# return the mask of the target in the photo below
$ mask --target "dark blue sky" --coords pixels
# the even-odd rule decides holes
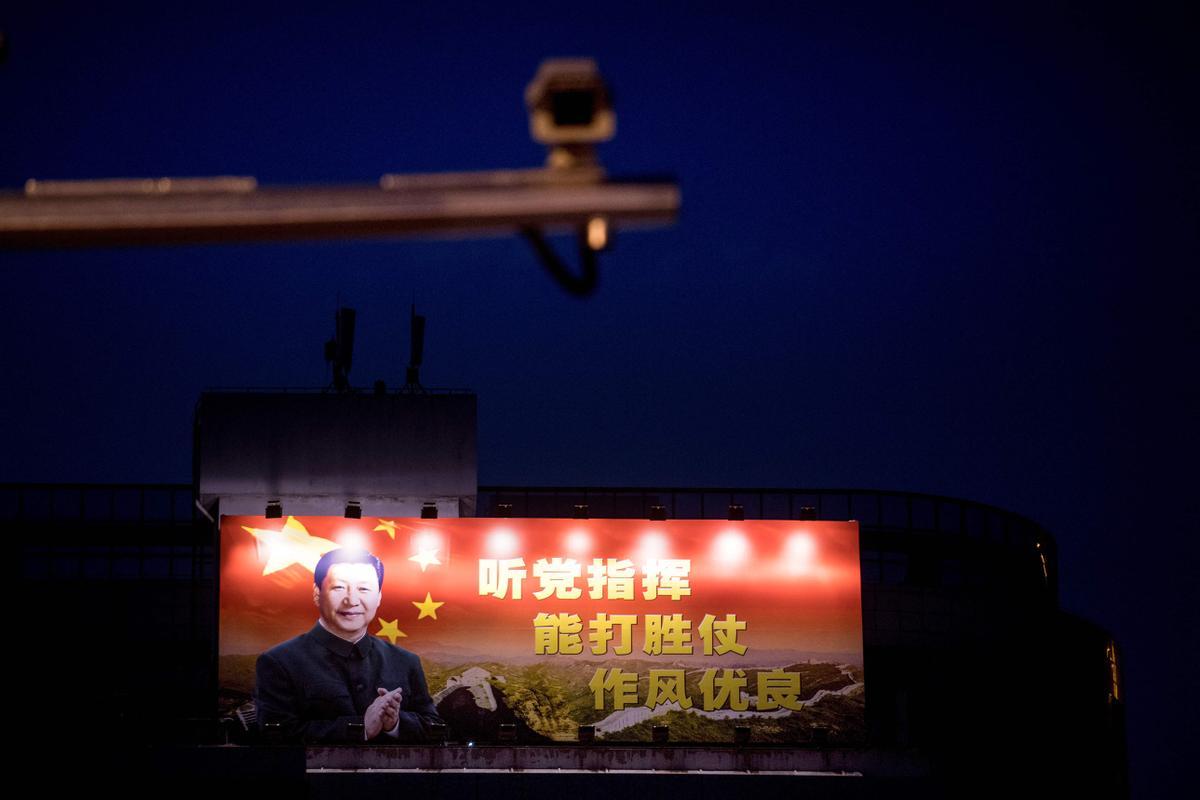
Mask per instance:
[[[70,4],[44,3],[0,17],[11,51],[1,69],[0,188],[17,189],[25,179],[246,173],[265,183],[374,182],[381,173],[538,166],[545,152],[529,139],[522,93],[542,57],[594,55],[616,92],[619,135],[600,152],[612,174],[675,173],[683,189],[683,213],[675,228],[625,234],[602,260],[601,289],[586,302],[559,292],[518,239],[359,242],[0,254],[5,364],[0,480],[189,480],[192,404],[206,386],[319,386],[329,381],[321,355],[337,298],[360,311],[353,382],[402,382],[410,301],[429,317],[425,383],[474,388],[480,395],[480,481],[532,484],[854,486],[930,491],[990,502],[1032,516],[1056,534],[1061,548],[1063,605],[1110,627],[1125,647],[1135,790],[1147,798],[1172,785],[1194,743],[1194,635],[1196,535],[1197,204],[1195,27],[1168,9],[1106,12],[1080,7],[777,10],[741,3],[736,12],[641,4],[566,11],[563,3],[486,8],[458,3],[260,11],[242,4],[200,12],[157,7],[82,12]]]

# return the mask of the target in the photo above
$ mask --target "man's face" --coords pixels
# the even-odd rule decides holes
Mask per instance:
[[[320,588],[314,586],[314,601],[328,630],[340,637],[352,641],[360,637],[374,619],[381,599],[381,593],[376,572],[372,565],[359,563],[338,563],[330,567]]]

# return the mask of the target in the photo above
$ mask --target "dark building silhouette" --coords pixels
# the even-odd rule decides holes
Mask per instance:
[[[909,493],[862,490],[500,487],[481,486],[478,497],[479,516],[571,517],[584,505],[590,517],[649,517],[653,506],[663,506],[671,518],[724,519],[731,504],[742,505],[746,518],[859,520],[861,536],[868,741],[865,750],[901,754],[900,767],[883,765],[875,775],[865,758],[865,779],[889,780],[888,770],[903,772],[902,786],[924,793],[945,786],[1073,788],[1099,798],[1124,795],[1124,717],[1115,645],[1105,630],[1057,608],[1055,542],[1045,530],[1017,514],[967,501]],[[214,526],[197,511],[190,484],[6,484],[0,487],[0,511],[5,537],[17,545],[22,597],[35,604],[38,625],[29,644],[66,649],[73,655],[34,663],[38,685],[59,688],[76,702],[81,692],[88,729],[100,733],[102,743],[128,746],[217,744],[229,735],[214,714],[217,586]],[[56,740],[54,706],[41,692],[17,696],[32,740]]]
[[[1103,629],[1058,608],[1058,555],[1051,533],[1018,514],[965,500],[912,493],[855,489],[461,486],[474,469],[474,395],[375,395],[203,396],[197,417],[197,481],[190,484],[0,484],[0,528],[16,553],[21,592],[8,617],[31,635],[9,639],[24,675],[13,691],[28,762],[60,781],[70,779],[150,791],[167,779],[204,793],[255,795],[290,787],[316,797],[365,790],[518,797],[562,790],[588,798],[661,789],[665,780],[701,795],[793,790],[817,797],[989,795],[995,793],[1119,797],[1126,795],[1124,717],[1117,646]],[[273,467],[229,468],[224,489],[202,463],[230,463],[220,434],[286,441],[288,418],[311,429],[314,418],[392,421],[371,423],[411,438],[394,420],[412,412],[438,422],[448,452],[428,456],[434,472],[411,471],[433,444],[424,443],[387,468],[401,478],[362,489],[362,512],[374,516],[373,503],[413,509],[449,508],[464,516],[490,517],[855,520],[859,521],[867,719],[862,746],[833,745],[819,734],[788,749],[740,741],[721,746],[548,744],[531,741],[512,720],[486,720],[471,728],[472,746],[456,740],[413,748],[328,748],[308,751],[268,746],[242,718],[217,711],[217,519],[223,495],[244,514],[294,477]],[[64,774],[62,746],[86,730],[89,747],[71,753]],[[323,513],[294,492],[282,504]],[[331,452],[346,443],[334,430],[321,434]],[[444,487],[414,488],[436,472]],[[270,407],[292,409],[271,423]],[[323,501],[345,506],[344,490]],[[261,471],[274,484],[253,487]]]

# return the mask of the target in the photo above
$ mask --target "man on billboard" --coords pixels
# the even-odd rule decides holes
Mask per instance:
[[[418,656],[367,633],[381,600],[384,566],[377,557],[364,551],[338,548],[323,555],[314,569],[313,601],[320,613],[312,630],[265,651],[257,660],[255,696],[259,725],[280,724],[284,738],[313,743],[349,743],[355,741],[387,743],[424,741],[428,725],[439,722]],[[361,734],[351,725],[362,725]]]

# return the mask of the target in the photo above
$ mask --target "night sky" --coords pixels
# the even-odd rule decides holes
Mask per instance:
[[[594,297],[582,301],[559,290],[519,239],[419,240],[0,253],[4,390],[0,398],[0,481],[190,481],[193,406],[203,388],[323,386],[330,379],[321,354],[338,300],[360,313],[352,383],[403,383],[410,302],[429,318],[424,383],[478,391],[481,483],[892,488],[967,497],[1030,515],[1059,541],[1063,607],[1110,628],[1124,649],[1134,796],[1161,797],[1179,784],[1195,750],[1197,494],[1197,279],[1196,26],[1168,7],[1114,11],[1056,6],[776,11],[744,2],[714,11],[667,4],[585,6],[434,3],[288,5],[266,13],[242,3],[200,12],[160,6],[93,11],[48,1],[0,12],[10,54],[0,69],[0,189],[18,189],[26,179],[253,174],[262,183],[374,183],[382,173],[539,166],[546,152],[530,139],[522,92],[544,56],[593,55],[615,91],[619,134],[599,152],[612,175],[675,174],[683,192],[681,220],[673,228],[619,233]]]

